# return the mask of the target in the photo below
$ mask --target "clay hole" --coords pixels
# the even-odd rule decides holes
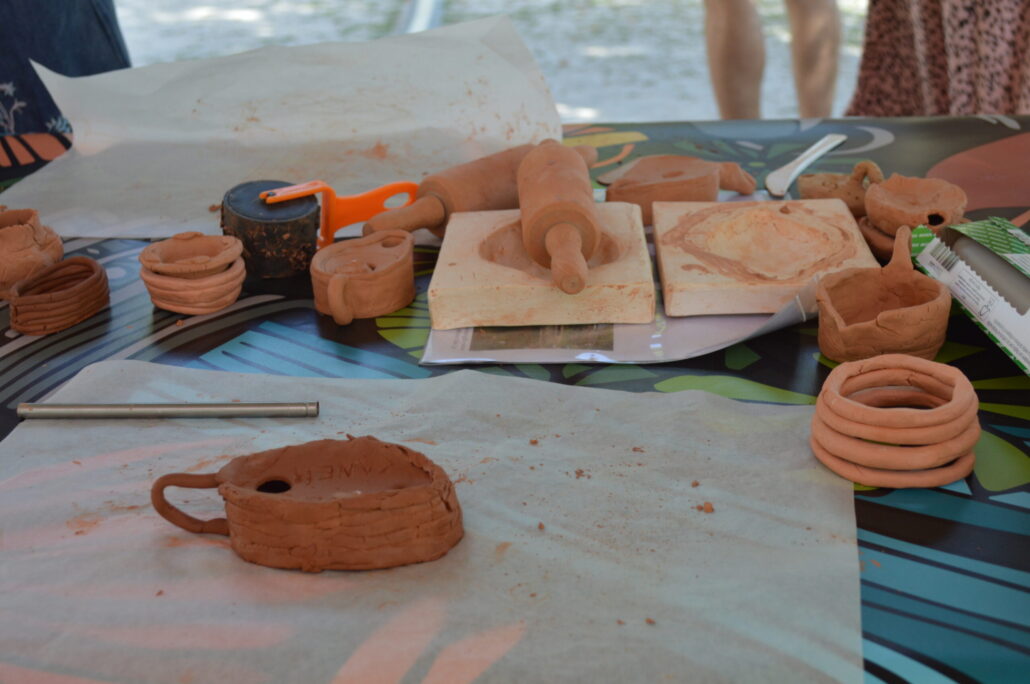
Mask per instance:
[[[384,239],[381,243],[383,247],[388,248],[393,248],[401,245],[404,241],[404,239],[399,237],[392,236]]]
[[[291,485],[286,481],[278,479],[271,479],[262,483],[256,488],[259,492],[276,494],[285,492],[291,490]]]
[[[383,202],[384,206],[390,208],[394,208],[402,206],[408,201],[409,197],[408,193],[399,193],[392,196]]]
[[[933,226],[937,226],[942,224],[945,222],[945,218],[941,215],[936,213],[928,214],[928,221],[929,225]]]

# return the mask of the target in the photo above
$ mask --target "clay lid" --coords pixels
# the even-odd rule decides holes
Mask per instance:
[[[144,267],[158,274],[192,279],[206,277],[223,271],[242,254],[242,242],[233,236],[207,236],[195,231],[176,234],[172,238],[148,245],[141,253],[139,259]]]
[[[959,187],[942,179],[910,177],[893,174],[887,180],[869,187],[866,193],[865,208],[872,225],[888,235],[894,235],[901,226],[914,226],[925,225],[932,229],[961,222],[967,203],[966,193]]]

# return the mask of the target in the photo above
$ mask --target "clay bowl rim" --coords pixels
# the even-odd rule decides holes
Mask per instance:
[[[9,303],[13,307],[18,306],[45,305],[53,302],[58,295],[62,299],[74,297],[77,293],[87,289],[101,279],[106,280],[106,272],[102,265],[89,257],[75,256],[55,262],[31,277],[14,284],[10,289]],[[63,270],[82,265],[87,267],[88,271],[68,285],[59,289],[44,293],[32,294],[34,293],[22,294],[26,291],[38,286],[48,278]]]
[[[412,233],[399,229],[372,232],[368,235],[333,243],[318,250],[313,257],[309,269],[314,283],[327,286],[329,281],[336,275],[344,275],[348,281],[356,283],[374,283],[381,279],[393,274],[395,270],[403,269],[409,259],[413,262],[414,237]],[[402,239],[400,244],[386,247],[386,249],[401,248],[406,245],[409,249],[399,258],[382,268],[377,269],[369,273],[345,274],[326,270],[321,264],[341,252],[346,252],[356,247],[383,242],[390,237]]]
[[[238,237],[227,235],[205,235],[196,231],[189,231],[174,235],[170,238],[149,244],[140,252],[139,261],[146,268],[155,273],[170,276],[197,276],[202,277],[220,272],[242,255],[243,249],[242,241]],[[222,249],[204,262],[196,263],[185,263],[178,261],[165,261],[160,258],[160,253],[164,247],[178,242],[189,243],[195,240],[203,242],[215,241],[223,243]]]
[[[883,267],[859,267],[841,270],[827,274],[820,278],[816,286],[816,297],[819,308],[819,317],[823,316],[824,300],[826,303],[825,307],[836,325],[838,334],[843,335],[846,330],[875,323],[883,315],[889,312],[904,312],[909,309],[922,306],[942,306],[942,300],[947,299],[947,311],[950,311],[951,300],[950,291],[943,283],[912,269],[912,279],[922,282],[930,281],[938,292],[933,298],[925,302],[880,311],[873,318],[851,323],[846,323],[835,305],[830,290],[841,285],[850,278],[868,275],[872,276],[883,271]]]
[[[0,233],[10,228],[26,226],[34,230],[43,226],[37,210],[29,208],[18,209],[6,208],[0,210]],[[23,220],[15,220],[14,222],[3,224],[5,217],[12,214],[24,214],[26,218]]]
[[[911,181],[929,184],[939,189],[940,194],[954,194],[962,199],[961,203],[953,207],[945,203],[948,216],[943,216],[940,224],[925,223],[933,231],[961,219],[968,204],[968,196],[961,187],[942,178],[915,176],[906,176],[893,172],[889,177],[878,183],[869,186],[866,195],[866,213],[871,225],[881,232],[892,237],[902,226],[923,225],[924,221],[911,219],[920,219],[928,214],[941,214],[938,208],[941,204],[929,205],[923,204],[919,205],[910,203],[905,206],[884,203],[884,199],[895,197],[909,198],[914,195],[910,192],[902,192],[894,189],[889,185],[893,180],[896,184]],[[905,214],[905,219],[899,223],[893,220],[887,221],[878,218],[883,215],[881,208],[888,208],[890,214]],[[869,204],[871,195],[873,205],[872,212]],[[957,216],[949,218],[956,208]],[[917,211],[917,207],[923,207],[926,211]],[[886,195],[882,200],[879,195]]]
[[[222,288],[227,288],[238,280],[242,283],[246,276],[245,262],[240,255],[226,268],[212,274],[197,278],[183,278],[154,272],[144,266],[140,270],[140,277],[149,288],[150,284],[159,289],[178,292]]]

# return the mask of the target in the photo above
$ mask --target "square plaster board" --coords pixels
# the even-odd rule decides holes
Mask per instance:
[[[765,202],[655,202],[654,207],[655,244],[666,314],[672,316],[724,314],[776,313],[813,278],[850,267],[879,267],[846,205],[837,199]]]
[[[451,216],[428,293],[428,299],[433,329],[449,329],[476,326],[509,326],[614,323],[649,323],[654,319],[656,302],[653,274],[639,207],[626,203],[597,204],[597,213],[604,236],[597,253],[589,262],[590,268],[584,290],[574,295],[564,293],[553,282],[550,271],[533,262],[522,245],[518,210],[458,213]]]

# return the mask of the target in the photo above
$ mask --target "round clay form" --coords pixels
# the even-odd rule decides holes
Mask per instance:
[[[905,354],[887,354],[868,359],[840,364],[828,377],[817,400],[810,440],[812,451],[822,463],[841,476],[863,485],[895,488],[940,486],[969,475],[975,462],[974,447],[981,434],[977,417],[978,403],[973,387],[967,378],[955,368]]]
[[[179,473],[162,476],[152,486],[151,499],[157,512],[171,522],[191,532],[229,535],[233,551],[247,561],[272,567],[318,572],[326,569],[349,570],[378,569],[434,560],[446,554],[463,536],[462,514],[452,482],[441,468],[420,452],[371,437],[349,437],[345,440],[321,440],[237,457],[216,473],[202,475]],[[169,504],[162,493],[167,486],[198,488],[216,487],[225,501],[226,518],[204,521],[189,516]]]
[[[0,204],[0,299],[9,299],[11,287],[16,283],[29,278],[38,273],[43,269],[61,260],[63,253],[63,245],[58,235],[48,227],[41,224],[37,212],[31,209],[7,210]]]
[[[823,355],[835,361],[851,361],[889,353],[904,353],[932,360],[945,340],[951,304],[951,294],[944,284],[915,270],[910,260],[910,230],[906,227],[898,233],[891,262],[885,268],[851,268],[824,276],[817,285],[816,294],[819,310],[818,343]]]
[[[154,306],[166,310],[189,315],[200,315],[214,313],[234,303],[239,297],[246,274],[243,258],[238,255],[229,266],[215,273],[200,277],[166,275],[154,272],[144,266],[140,270],[140,276],[147,288]]]
[[[140,254],[139,259],[143,266],[154,273],[190,279],[207,277],[225,270],[242,255],[243,247],[242,243],[238,238],[226,235],[214,236],[207,236],[195,231],[178,233],[169,239],[148,245]]]
[[[10,327],[19,332],[30,335],[43,335],[61,331],[89,318],[107,306],[109,302],[108,278],[105,271],[99,263],[87,257],[71,257],[47,267],[31,278],[15,284],[10,290]]]
[[[797,184],[801,199],[837,198],[844,201],[855,218],[860,218],[866,215],[865,202],[867,187],[883,181],[883,173],[876,163],[868,160],[857,163],[850,174],[837,174],[829,173],[800,175]]]
[[[962,221],[967,203],[966,193],[959,187],[942,179],[910,177],[893,174],[887,180],[870,186],[866,192],[865,207],[867,215],[873,227],[888,235],[894,236],[900,227],[925,225],[933,230]]]
[[[375,232],[360,238],[337,242],[319,250],[312,260],[310,270],[316,310],[323,314],[331,315],[337,324],[346,325],[356,318],[369,318],[389,314],[410,304],[415,297],[413,256],[414,238],[407,230],[395,229]]]

